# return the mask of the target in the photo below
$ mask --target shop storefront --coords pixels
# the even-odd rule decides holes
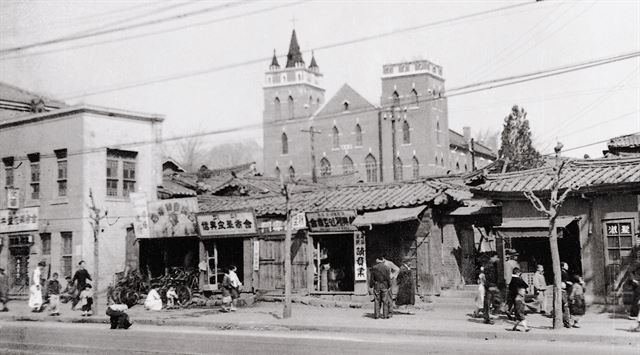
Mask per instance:
[[[308,212],[306,216],[308,228],[308,244],[312,246],[310,258],[313,265],[313,282],[311,286],[311,293],[352,293],[361,294],[367,292],[367,284],[366,241],[364,235],[355,228],[352,223],[356,218],[356,211],[352,210]]]
[[[11,289],[11,293],[23,293],[27,292],[29,283],[29,272],[30,256],[33,252],[34,238],[37,235],[39,226],[39,210],[36,206],[27,208],[4,210],[0,210],[0,265],[4,265],[9,279],[9,285]]]
[[[237,268],[236,273],[245,286],[244,290],[251,290],[251,274],[253,270],[252,258],[253,241],[257,235],[256,221],[253,211],[228,211],[224,212],[199,213],[197,218],[200,234],[200,252],[202,260],[200,269],[205,271],[205,276],[203,282],[203,291],[219,291],[225,274],[231,265]]]
[[[196,220],[196,213],[198,209],[197,200],[193,198],[185,198],[181,199],[172,199],[149,202],[148,204],[143,200],[138,203],[137,212],[140,217],[134,224],[135,233],[139,246],[139,263],[142,271],[148,271],[152,277],[157,277],[168,273],[171,268],[196,268],[198,264],[198,244]],[[148,210],[144,210],[145,203]]]

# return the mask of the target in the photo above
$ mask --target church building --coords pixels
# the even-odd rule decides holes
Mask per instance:
[[[293,29],[285,66],[281,67],[275,52],[268,70],[265,75],[263,124],[264,144],[264,164],[266,176],[282,176],[286,179],[297,180],[329,181],[338,178],[345,182],[384,182],[410,180],[418,177],[459,173],[481,167],[495,160],[495,153],[483,144],[471,142],[470,129],[466,128],[463,135],[449,129],[447,101],[444,86],[443,67],[427,60],[418,60],[383,65],[381,80],[382,89],[379,104],[372,104],[348,84],[344,84],[330,99],[326,100],[323,85],[323,76],[313,53],[308,67],[303,58],[295,30]]]

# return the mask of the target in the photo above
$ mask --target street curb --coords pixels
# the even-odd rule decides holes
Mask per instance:
[[[594,343],[614,345],[632,345],[640,346],[640,336],[612,336],[604,335],[572,334],[562,329],[556,333],[537,333],[535,329],[530,332],[511,332],[501,328],[505,325],[494,325],[496,330],[461,331],[453,330],[421,329],[362,327],[358,328],[341,326],[291,325],[284,324],[254,323],[238,322],[240,323],[191,321],[170,319],[143,319],[134,319],[134,324],[163,326],[174,326],[197,327],[213,330],[242,330],[265,331],[294,331],[327,332],[359,334],[376,334],[460,338],[465,338],[491,340],[495,339],[558,342],[587,343]],[[51,322],[74,323],[108,324],[110,319],[104,316],[48,318],[23,316],[0,317],[0,321],[5,320],[20,322]]]

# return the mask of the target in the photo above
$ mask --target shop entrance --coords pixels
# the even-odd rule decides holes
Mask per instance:
[[[196,268],[198,261],[198,242],[196,238],[186,237],[178,238],[166,238],[144,239],[139,239],[140,247],[140,265],[143,270],[149,272],[151,277],[157,277],[168,274],[170,268],[176,267],[185,268]]]
[[[354,292],[354,248],[353,233],[345,234],[319,235],[313,236],[314,277],[314,291],[319,292]]]
[[[207,264],[208,265],[205,289],[214,291],[220,289],[225,274],[230,266],[234,265],[237,269],[236,273],[240,281],[244,283],[243,277],[244,273],[243,242],[243,238],[227,238],[223,239],[217,239],[214,241],[204,241]]]
[[[553,284],[553,268],[552,264],[549,240],[547,237],[524,237],[520,238],[510,238],[510,246],[506,244],[506,248],[515,249],[519,254],[518,262],[523,273],[535,273],[537,264],[543,265],[545,272],[545,278],[548,284]],[[582,273],[581,251],[579,237],[579,230],[576,222],[570,224],[559,233],[558,245],[561,262],[566,262],[569,266],[569,273]]]

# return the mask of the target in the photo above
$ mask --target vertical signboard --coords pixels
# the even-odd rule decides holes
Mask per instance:
[[[135,217],[134,226],[134,231],[136,238],[150,238],[150,234],[148,214],[147,202],[145,193],[139,192],[141,193],[130,193],[129,195],[131,203],[133,207]]]
[[[366,281],[367,279],[366,252],[366,243],[365,236],[360,232],[354,232],[354,243],[355,277],[355,281]]]
[[[254,240],[253,243],[253,271],[259,271],[259,240]]]

